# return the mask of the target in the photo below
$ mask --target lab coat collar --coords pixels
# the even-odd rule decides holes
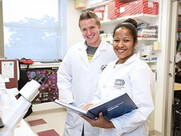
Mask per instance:
[[[79,54],[82,60],[85,64],[87,67],[89,65],[88,58],[87,60],[87,55],[86,51],[87,47],[85,43],[85,41],[82,41],[80,42],[76,45],[79,52]]]
[[[123,64],[118,64],[121,65],[127,65],[133,62],[138,59],[138,56],[135,54],[134,53],[131,57],[126,60]],[[115,66],[118,61],[117,59],[115,62]]]
[[[101,53],[102,51],[106,50],[107,46],[105,45],[107,45],[106,41],[102,40],[101,41],[101,42],[93,57],[91,61],[95,60]]]
[[[105,46],[107,45],[106,41],[102,40],[101,41],[101,42],[98,48],[100,51],[105,50],[106,50],[107,47]]]
[[[99,46],[98,45],[98,50],[103,51],[101,50],[106,50],[106,45],[107,45],[106,41],[105,41],[101,39],[101,42]],[[79,50],[86,50],[87,48],[86,42],[85,41],[81,41],[80,44],[82,46],[79,46]]]
[[[135,54],[134,53],[131,57],[126,60],[124,64],[126,65],[131,63],[138,59],[138,56]]]
[[[86,46],[85,41],[82,41],[78,44],[81,45],[77,48],[80,50],[86,50],[87,48],[87,44]]]
[[[101,51],[107,50],[105,49],[107,48],[106,45],[107,45],[106,41],[105,41],[101,39],[101,42],[99,46],[98,47],[98,48],[95,53],[91,61],[95,60],[101,53]],[[82,55],[81,55],[83,60],[87,63],[85,64],[89,64],[88,59],[87,61],[87,57],[84,56],[87,55],[86,52],[87,46],[85,42],[86,41],[81,41],[81,43],[79,47],[79,51],[80,50]],[[85,59],[86,57],[86,61]]]

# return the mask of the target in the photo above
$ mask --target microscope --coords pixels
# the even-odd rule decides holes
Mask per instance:
[[[33,79],[25,84],[21,90],[19,92],[19,97],[13,104],[12,108],[9,109],[8,114],[3,115],[2,117],[0,131],[0,136],[12,136],[14,131],[14,129],[23,118],[26,113],[31,105],[31,103],[36,96],[38,95],[39,91],[38,92],[39,87],[43,84],[46,79],[45,76],[41,75],[38,75]]]

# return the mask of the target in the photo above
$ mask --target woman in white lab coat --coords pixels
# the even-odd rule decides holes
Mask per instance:
[[[89,11],[87,12],[83,12],[80,16],[79,21],[79,25],[82,35],[85,40],[81,42],[77,43],[70,48],[64,58],[62,63],[60,65],[58,72],[57,71],[58,80],[57,84],[59,89],[59,99],[68,103],[79,106],[79,105],[87,103],[92,101],[98,86],[98,81],[103,70],[108,63],[113,60],[117,58],[113,50],[111,45],[102,39],[101,40],[100,34],[101,26],[99,18],[97,17],[95,13]],[[67,116],[64,131],[64,136],[82,136],[84,131],[84,136],[99,136],[99,128],[92,127],[91,125],[84,120],[78,115],[68,110],[67,112]],[[96,49],[95,53],[91,55],[88,55],[87,50],[88,48],[92,48]]]
[[[137,32],[136,28],[138,23],[133,19],[129,19],[124,22],[116,26],[113,32],[113,48],[116,54],[119,59],[110,63],[103,72],[99,82],[99,88],[94,99],[93,103],[97,103],[102,101],[106,101],[116,97],[124,93],[127,93],[137,106],[139,108],[131,112],[119,117],[111,119],[110,121],[106,121],[103,117],[101,112],[99,115],[99,118],[96,120],[92,120],[82,115],[81,116],[86,120],[93,126],[102,128],[101,136],[148,136],[149,127],[148,129],[149,117],[154,109],[152,98],[152,93],[154,86],[154,79],[153,74],[147,63],[141,60],[134,52],[134,48],[137,43]]]

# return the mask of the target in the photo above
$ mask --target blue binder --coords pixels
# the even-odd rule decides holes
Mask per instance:
[[[79,108],[68,104],[60,101],[59,100],[55,100],[55,104],[56,103],[73,111],[79,114],[82,114],[87,116],[92,119],[97,119],[99,117],[99,113],[102,112],[104,117],[106,120],[110,120],[110,119],[118,117],[130,112],[138,108],[132,100],[128,95],[127,93],[126,93],[122,95],[104,103],[91,108],[87,111],[85,111]]]

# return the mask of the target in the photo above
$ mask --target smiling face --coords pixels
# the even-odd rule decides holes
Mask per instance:
[[[116,54],[119,59],[118,63],[120,64],[124,63],[127,59],[133,55],[134,51],[134,47],[137,43],[137,41],[134,42],[133,37],[129,29],[125,27],[122,27],[118,28],[115,32],[113,39],[113,48]]]
[[[95,19],[92,18],[90,19],[81,20],[79,24],[80,25],[80,29],[83,37],[87,42],[88,45],[94,47],[98,47],[101,41],[100,35],[101,25],[97,25]]]

